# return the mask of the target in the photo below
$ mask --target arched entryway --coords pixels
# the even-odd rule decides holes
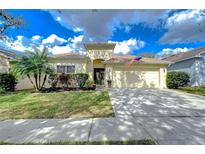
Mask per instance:
[[[96,59],[94,60],[93,61],[93,78],[96,84],[99,85],[104,85],[105,71],[105,66],[103,62],[105,60],[101,59]]]

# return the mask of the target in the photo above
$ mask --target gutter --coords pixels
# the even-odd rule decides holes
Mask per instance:
[[[170,63],[148,63],[144,62],[142,63],[138,63],[134,65],[140,64],[143,65],[144,64],[157,65],[170,65]],[[112,65],[119,64],[125,64],[127,63],[121,62],[110,62],[106,63],[108,62],[102,62],[105,64],[114,64]]]

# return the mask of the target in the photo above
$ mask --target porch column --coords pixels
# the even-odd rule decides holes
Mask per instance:
[[[108,85],[107,81],[110,80],[112,81],[113,79],[113,75],[112,71],[113,73],[113,68],[110,66],[106,66],[105,69],[106,67],[105,72],[105,84],[107,88],[108,86]]]
[[[87,63],[87,72],[89,76],[89,79],[92,80],[93,80],[93,62],[92,58],[90,62],[89,60]]]
[[[160,88],[167,88],[166,84],[166,80],[167,70],[166,68],[160,68],[160,72],[159,76],[160,80],[159,78],[159,84]]]

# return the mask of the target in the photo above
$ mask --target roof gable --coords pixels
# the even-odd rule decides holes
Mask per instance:
[[[164,60],[172,62],[178,62],[188,59],[194,58],[200,56],[200,55],[205,53],[205,47],[199,47],[201,48],[194,49],[187,52],[180,53],[167,57],[161,59]]]
[[[9,51],[4,49],[0,49],[0,55],[4,56],[5,57],[10,59],[11,58],[15,58],[16,57],[15,53]]]
[[[104,62],[107,63],[112,64],[110,63],[119,64],[128,63],[128,62],[138,56],[130,55],[113,55],[112,58]],[[152,58],[142,57],[139,61],[138,63],[143,64],[167,64],[167,66],[170,62],[163,60]]]
[[[89,58],[85,55],[81,55],[76,53],[66,53],[64,54],[59,54],[53,55],[50,57],[48,58],[51,59],[84,59]]]
[[[87,43],[89,44],[84,44],[85,49],[88,50],[114,50],[114,49],[116,45],[115,43]]]

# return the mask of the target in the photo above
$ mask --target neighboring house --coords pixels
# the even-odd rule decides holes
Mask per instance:
[[[205,85],[205,47],[201,47],[201,48],[194,49],[190,51],[173,55],[165,58],[163,58],[163,60],[170,61],[171,63],[168,68],[168,71],[182,71],[187,72],[190,76],[190,85],[192,86],[196,86]]]
[[[11,65],[10,66],[10,61],[13,60],[20,60],[21,58],[21,56],[16,54],[15,52],[19,53],[18,51],[10,50],[2,48],[0,48],[0,73],[8,73]],[[32,88],[32,86],[28,80],[27,78],[22,78],[18,79],[18,84],[16,85],[16,89],[20,90],[21,89],[28,89]]]
[[[94,43],[90,44],[84,44],[87,54],[85,55],[81,55],[73,53],[55,55],[49,58],[50,62],[56,70],[57,73],[89,73],[90,79],[94,80],[97,85],[103,85],[107,87],[107,81],[110,80],[112,81],[112,87],[117,88],[130,87],[134,87],[141,88],[139,87],[150,88],[166,88],[166,84],[165,80],[167,71],[167,67],[169,62],[162,60],[155,59],[149,58],[142,58],[139,62],[135,62],[131,65],[127,64],[136,56],[126,55],[114,55],[114,49],[116,44],[108,43]]]
[[[8,72],[10,67],[9,62],[10,59],[14,59],[15,58],[15,54],[14,54],[9,51],[4,49],[0,49],[0,73],[4,73]]]

